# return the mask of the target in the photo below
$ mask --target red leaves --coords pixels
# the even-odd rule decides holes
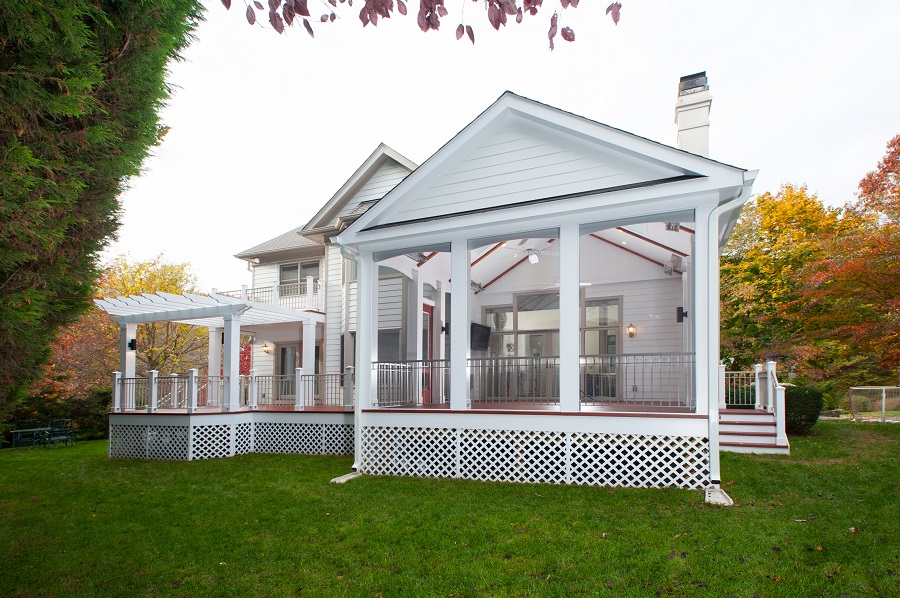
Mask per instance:
[[[390,14],[393,10],[393,0],[366,0],[365,4],[361,10],[359,17],[364,26],[370,22],[376,27],[379,16],[385,18],[390,18]],[[407,8],[403,6],[403,12]]]
[[[466,28],[466,32],[472,44],[474,44],[475,43],[475,39],[474,32],[472,27],[467,25]]]
[[[551,52],[554,48],[554,37],[556,36],[557,32],[558,17],[555,11],[551,18],[549,32],[548,30],[549,45]]]
[[[268,0],[268,4],[271,12],[277,11],[279,7],[281,4],[281,0]]]
[[[292,2],[286,2],[282,10],[284,19],[288,26],[292,25],[295,15],[295,10]]]
[[[307,0],[294,0],[294,8],[296,15],[303,17],[309,17],[311,16],[307,6]]]
[[[309,35],[314,38],[314,33],[312,28],[308,20],[304,18],[303,21],[304,26]]]
[[[280,34],[282,34],[284,30],[284,21],[282,20],[282,16],[273,10],[269,10],[269,22],[274,29]]]
[[[464,26],[463,24],[459,24],[456,30],[456,39],[459,40],[463,37],[464,34],[467,35],[473,45],[474,43],[474,32],[471,26]]]
[[[534,17],[537,13],[538,9],[542,4],[542,0],[524,0],[523,5],[523,10],[529,12]]]
[[[246,17],[249,24],[251,25],[255,24],[256,20],[256,16],[252,6],[248,5],[246,13]]]
[[[329,21],[329,15],[327,14],[322,14],[320,17],[320,22],[324,23]]]
[[[562,38],[567,42],[571,42],[575,41],[575,36],[574,32],[571,28],[567,26],[567,27],[563,28],[560,33]]]
[[[440,17],[448,15],[447,10],[444,5],[443,0],[420,0],[420,8],[417,17],[417,23],[420,29],[424,32],[431,30],[438,30],[440,25]]]
[[[407,15],[407,8],[403,0],[398,0],[398,12],[402,15]]]
[[[560,0],[560,3],[563,9],[567,8],[571,5],[573,8],[577,8],[579,0]]]
[[[460,40],[465,33],[465,28],[463,24],[459,24],[456,30],[456,40]]]
[[[516,16],[519,11],[515,4],[515,0],[489,0],[488,7],[488,20],[497,31],[501,25],[505,25],[507,21],[507,15],[512,16]]]
[[[259,10],[263,10],[264,8],[262,4],[258,0],[254,0],[253,5]]]
[[[231,4],[231,0],[221,0],[222,4],[225,6],[226,10],[230,9]]]
[[[620,2],[614,2],[608,6],[606,10],[606,14],[611,14],[611,17],[615,25],[617,25],[620,19],[620,13],[622,6]]]

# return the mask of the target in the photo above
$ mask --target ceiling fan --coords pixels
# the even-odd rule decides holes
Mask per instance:
[[[541,255],[559,255],[554,251],[547,251],[553,241],[552,239],[550,240],[541,247],[522,247],[530,239],[521,239],[513,248],[505,244],[502,248],[513,252],[509,255],[502,256],[501,259],[523,258],[527,258],[531,264],[537,264]]]

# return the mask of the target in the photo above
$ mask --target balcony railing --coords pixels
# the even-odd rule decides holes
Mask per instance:
[[[400,362],[379,362],[372,364],[376,374],[376,407],[391,407],[439,405],[449,402],[449,360],[413,360]]]
[[[512,404],[559,404],[559,357],[505,357],[503,358],[477,358],[469,360],[472,376],[472,400],[479,403],[500,406]]]
[[[245,286],[238,290],[223,291],[213,290],[214,294],[239,299],[283,307],[291,309],[324,311],[324,292],[328,282],[308,276],[306,280],[293,283],[277,284],[259,287],[251,287]]]
[[[752,371],[725,371],[725,405],[733,407],[742,407],[746,408],[755,407],[757,399],[756,394],[756,372]]]
[[[691,408],[695,405],[694,380],[694,353],[659,353],[655,354],[626,354],[581,356],[581,401],[583,405],[590,405],[682,407]]]

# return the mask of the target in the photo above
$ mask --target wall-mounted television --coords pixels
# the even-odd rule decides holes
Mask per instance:
[[[488,326],[475,323],[471,323],[470,345],[470,349],[482,351],[487,350],[489,346],[491,328]]]

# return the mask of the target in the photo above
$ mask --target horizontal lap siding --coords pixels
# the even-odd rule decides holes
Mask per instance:
[[[576,192],[626,185],[681,174],[663,168],[639,163],[599,147],[586,147],[563,141],[548,133],[522,124],[496,133],[470,155],[445,173],[399,212],[392,220],[399,221],[484,208]]]
[[[253,280],[252,285],[254,288],[265,287],[269,287],[278,282],[278,265],[258,265],[253,268]]]
[[[341,212],[343,214],[349,213],[361,202],[380,199],[388,192],[408,175],[410,171],[395,161],[390,160],[382,166],[381,166],[353,197],[348,200]]]
[[[383,279],[379,280],[378,301],[378,329],[398,329],[402,327],[403,311],[403,277],[394,277],[396,278]]]

